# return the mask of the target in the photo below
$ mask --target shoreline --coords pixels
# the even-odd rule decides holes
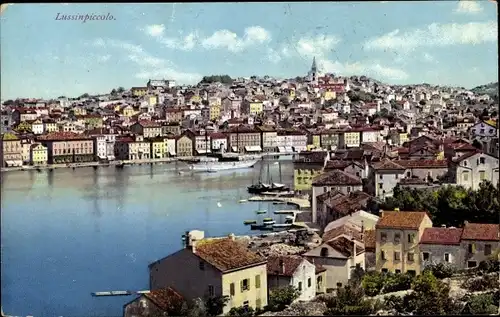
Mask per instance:
[[[97,167],[106,167],[120,165],[126,166],[147,164],[170,163],[179,161],[180,162],[194,160],[200,157],[196,156],[191,157],[184,157],[166,158],[154,159],[132,160],[116,160],[108,162],[97,162],[97,161],[77,163],[53,164],[41,165],[39,166],[25,165],[17,167],[1,167],[0,172],[28,171],[37,170],[51,170],[65,168],[72,168]],[[257,155],[253,154],[239,155],[248,158],[256,157],[254,158],[256,159],[269,156],[285,156],[294,155],[291,153],[262,153]]]

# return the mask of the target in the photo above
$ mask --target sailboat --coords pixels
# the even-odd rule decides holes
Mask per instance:
[[[248,192],[254,194],[260,194],[266,192],[276,192],[287,191],[290,189],[284,185],[286,184],[278,183],[273,183],[269,168],[269,164],[267,164],[267,178],[269,183],[262,183],[262,171],[264,164],[264,157],[262,157],[262,161],[261,168],[259,176],[259,182],[248,187]],[[281,171],[281,162],[279,165],[280,183],[282,178]]]

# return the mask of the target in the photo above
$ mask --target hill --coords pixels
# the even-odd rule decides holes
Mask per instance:
[[[498,91],[499,87],[498,82],[493,82],[495,83],[491,83],[475,87],[470,90],[476,94],[487,94],[493,97],[494,96],[498,96]]]

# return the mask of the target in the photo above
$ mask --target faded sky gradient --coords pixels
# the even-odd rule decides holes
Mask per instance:
[[[172,78],[181,83],[194,84],[204,75],[225,74],[232,76],[270,75],[283,78],[306,74],[315,55],[322,71],[343,75],[367,75],[388,83],[400,84],[425,82],[433,84],[454,85],[470,88],[497,80],[498,76],[496,5],[488,1],[380,2],[305,3],[246,3],[136,4],[11,4],[1,15],[1,98],[74,96],[84,93],[103,93],[119,86],[127,87],[144,85],[149,78]],[[117,20],[109,21],[56,21],[57,12],[61,15],[84,14],[112,14]]]

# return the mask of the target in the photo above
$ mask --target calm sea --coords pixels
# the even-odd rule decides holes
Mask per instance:
[[[204,230],[206,236],[252,233],[242,222],[247,219],[256,219],[255,210],[267,209],[271,217],[273,210],[291,208],[269,203],[238,203],[238,200],[247,198],[246,187],[256,178],[260,168],[206,174],[178,173],[186,168],[182,162],[172,164],[132,166],[119,170],[113,167],[70,169],[61,169],[53,171],[8,172],[1,174],[1,303],[5,313],[18,316],[65,316],[72,317],[95,316],[121,316],[124,304],[135,297],[92,297],[90,292],[114,290],[143,290],[148,288],[148,264],[182,248],[181,235],[187,230],[197,229]],[[292,184],[293,170],[291,162],[283,161],[282,166],[283,183]],[[278,165],[271,163],[270,169],[275,181],[279,181]]]

